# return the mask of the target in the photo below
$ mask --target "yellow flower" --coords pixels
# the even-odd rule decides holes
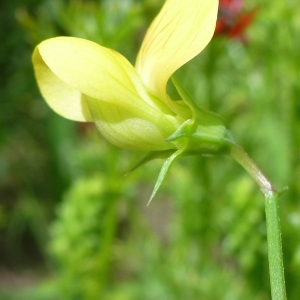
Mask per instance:
[[[135,150],[154,151],[175,149],[174,143],[167,139],[188,119],[192,117],[192,112],[188,106],[182,106],[171,100],[166,92],[167,81],[177,69],[201,52],[210,40],[214,32],[217,16],[218,0],[167,0],[162,9],[149,28],[143,42],[134,68],[121,54],[87,40],[71,37],[58,37],[44,41],[37,46],[33,54],[33,63],[36,77],[41,93],[51,108],[64,117],[75,121],[95,122],[102,135],[110,142],[120,147]]]

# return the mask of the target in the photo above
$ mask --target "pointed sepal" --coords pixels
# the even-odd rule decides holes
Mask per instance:
[[[213,112],[203,109],[197,105],[196,101],[195,101],[187,90],[175,76],[172,76],[172,81],[178,93],[181,97],[182,99],[191,110],[192,112],[192,118],[197,121],[198,124],[205,125],[224,125],[225,122],[221,116]]]
[[[182,155],[182,151],[180,150],[178,150],[169,157],[164,163],[161,169],[155,185],[149,200],[147,204],[147,206],[149,205],[156,194],[166,176],[173,162],[177,159]]]

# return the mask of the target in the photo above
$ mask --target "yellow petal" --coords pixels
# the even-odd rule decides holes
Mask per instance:
[[[79,121],[93,121],[86,103],[82,98],[82,94],[77,90],[69,86],[64,82],[57,77],[49,68],[45,63],[40,55],[38,47],[36,48],[33,55],[33,63],[38,85],[43,96],[48,104],[55,112],[64,117],[72,120]]]
[[[123,106],[121,102],[117,103],[118,102],[111,103],[97,99],[86,97],[87,101],[96,126],[104,137],[113,144],[119,147],[132,150],[153,151],[171,149],[175,148],[173,144],[165,141],[167,137],[173,134],[181,124],[183,122],[172,116],[164,114],[159,110],[148,105],[147,109],[143,106]]]
[[[38,45],[33,55],[33,62],[38,83],[42,93],[49,105],[57,112],[63,116],[75,120],[90,121],[92,119],[88,111],[84,98],[82,94],[104,101],[121,103],[122,106],[131,105],[145,105],[145,101],[152,102],[149,97],[144,100],[140,97],[138,91],[143,89],[140,79],[134,68],[121,54],[90,41],[82,39],[70,37],[59,37],[47,40]]]
[[[214,32],[216,22],[218,6],[218,0],[167,0],[165,4],[160,12],[149,28],[147,32],[139,53],[136,64],[136,68],[146,86],[157,96],[164,100],[167,81],[176,70],[203,50],[210,40]]]

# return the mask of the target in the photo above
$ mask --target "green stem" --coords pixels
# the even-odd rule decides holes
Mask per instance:
[[[265,205],[267,228],[268,247],[269,265],[271,287],[272,299],[277,300],[285,300],[286,298],[285,284],[282,251],[281,231],[279,214],[278,193],[276,192],[265,193]]]
[[[286,293],[284,275],[282,247],[278,199],[278,193],[268,179],[243,149],[241,146],[232,146],[231,155],[252,177],[256,181],[264,195],[265,201],[265,206],[267,229],[268,251],[269,267],[271,290],[272,300],[286,300]]]

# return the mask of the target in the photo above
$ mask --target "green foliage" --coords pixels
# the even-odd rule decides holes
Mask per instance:
[[[110,261],[112,247],[111,246],[115,232],[116,222],[116,195],[108,195],[105,185],[105,180],[99,175],[94,175],[94,178],[86,178],[76,182],[64,197],[62,205],[59,207],[57,221],[52,225],[50,251],[55,256],[60,271],[62,295],[69,299],[97,299],[106,283],[108,279],[108,269]]]
[[[2,29],[0,91],[0,238],[3,245],[0,249],[0,268],[41,268],[47,280],[29,287],[4,289],[2,299],[106,299],[110,300],[169,299],[270,299],[263,197],[248,175],[228,157],[185,157],[174,163],[160,191],[149,207],[145,207],[162,163],[160,160],[150,162],[124,177],[126,173],[142,155],[119,150],[103,141],[92,127],[63,120],[47,108],[35,85],[30,62],[31,49],[40,41],[57,35],[70,35],[87,38],[119,51],[133,62],[147,26],[160,8],[162,1],[113,0],[89,1],[18,1],[2,2],[0,13]],[[246,33],[247,43],[215,36],[209,47],[200,55],[177,72],[177,76],[202,108],[211,110],[223,116],[243,146],[279,189],[288,184],[289,189],[280,200],[283,235],[283,246],[288,299],[298,299],[300,292],[300,243],[298,238],[300,227],[299,201],[300,189],[300,105],[299,6],[296,0],[283,1],[248,1],[251,7],[259,7],[256,17]],[[175,95],[174,87],[170,84],[170,92]]]

